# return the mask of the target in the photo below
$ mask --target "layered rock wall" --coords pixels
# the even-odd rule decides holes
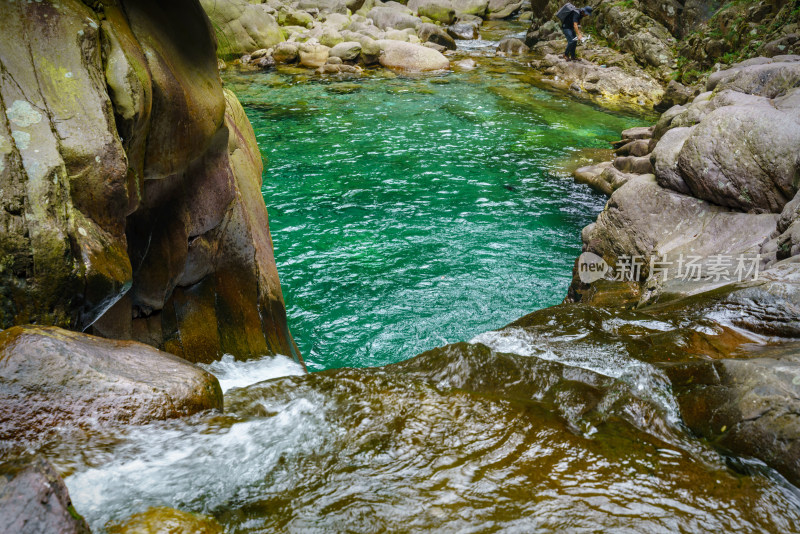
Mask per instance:
[[[300,357],[288,329],[260,185],[262,166],[253,131],[234,96],[224,95],[218,73],[213,28],[197,0],[167,2],[118,0],[21,3],[3,0],[0,38],[0,188],[3,192],[0,214],[0,327],[29,323],[58,325],[114,338],[139,340],[193,361],[210,361],[228,352],[242,358],[275,352]]]

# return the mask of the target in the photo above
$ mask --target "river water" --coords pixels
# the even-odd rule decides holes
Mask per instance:
[[[618,115],[532,87],[523,67],[503,60],[471,72],[414,78],[375,76],[358,82],[309,80],[307,76],[275,73],[226,76],[227,84],[243,102],[268,162],[263,189],[292,331],[310,370],[381,365],[401,361],[430,348],[465,339],[503,325],[535,309],[559,303],[567,291],[572,263],[580,252],[580,230],[594,219],[606,200],[556,170],[559,162],[576,150],[608,147],[624,128],[642,124],[642,119]]]
[[[313,374],[304,375],[298,365],[281,356],[240,363],[229,357],[208,366],[225,389],[225,412],[102,433],[51,448],[50,456],[65,475],[73,502],[96,530],[151,507],[166,506],[214,516],[230,532],[603,532],[791,532],[800,530],[800,500],[795,489],[759,462],[724,457],[684,431],[664,377],[621,342],[631,333],[668,331],[673,325],[609,315],[595,321],[605,333],[602,344],[587,336],[581,322],[566,313],[545,320],[535,339],[521,331],[489,332],[531,311],[562,301],[580,245],[580,229],[594,219],[606,200],[571,181],[559,163],[581,149],[604,148],[625,128],[643,123],[642,119],[613,113],[534,87],[523,65],[485,59],[477,71],[415,77],[376,74],[357,81],[321,80],[305,72],[227,73],[224,80],[245,104],[266,159],[264,191],[292,330]]]

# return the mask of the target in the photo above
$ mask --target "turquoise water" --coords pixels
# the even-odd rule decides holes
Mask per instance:
[[[557,170],[558,161],[581,148],[605,148],[625,128],[642,124],[641,119],[618,115],[535,88],[515,66],[489,66],[467,73],[420,77],[371,77],[355,81],[325,81],[306,75],[290,73],[227,74],[225,82],[243,102],[266,160],[263,188],[291,329],[310,370],[383,365],[403,360],[423,351],[497,328],[531,311],[561,302],[568,287],[572,263],[580,251],[580,230],[594,219],[606,200]]]

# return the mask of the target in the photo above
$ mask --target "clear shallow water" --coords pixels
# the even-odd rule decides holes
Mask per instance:
[[[264,172],[264,194],[292,331],[310,370],[381,365],[400,361],[433,347],[469,338],[502,325],[533,310],[561,302],[568,286],[572,263],[580,251],[580,230],[600,212],[605,200],[556,170],[558,162],[577,149],[606,147],[625,128],[642,124],[641,119],[617,115],[532,87],[521,66],[485,60],[477,71],[413,78],[375,76],[353,81],[321,81],[307,75],[227,73],[225,80],[244,105],[269,164]]]

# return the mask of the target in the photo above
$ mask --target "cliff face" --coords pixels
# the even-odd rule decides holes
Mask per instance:
[[[262,163],[253,132],[235,96],[223,92],[217,70],[216,45],[208,19],[197,1],[108,0],[23,3],[3,0],[0,27],[0,289],[0,328],[23,323],[51,324],[91,332],[105,337],[139,340],[193,361],[210,361],[227,352],[242,357],[278,352],[300,358],[287,326],[284,304],[272,251],[267,215],[260,191]]]

